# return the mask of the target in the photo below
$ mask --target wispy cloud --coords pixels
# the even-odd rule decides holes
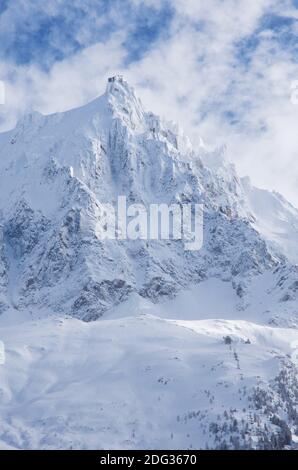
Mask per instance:
[[[194,138],[200,133],[208,142],[216,144],[227,142],[231,157],[242,174],[249,174],[258,185],[279,190],[298,205],[297,121],[298,107],[292,104],[290,98],[290,81],[298,79],[298,54],[297,47],[298,25],[298,5],[296,0],[260,0],[253,2],[242,0],[211,0],[207,2],[195,0],[115,0],[111,1],[77,0],[54,0],[41,8],[38,3],[28,0],[10,0],[3,3],[0,18],[0,78],[7,82],[7,106],[1,110],[3,123],[2,128],[11,125],[19,113],[32,107],[46,113],[65,109],[81,104],[102,92],[107,75],[121,72],[136,86],[147,107],[169,118],[179,121]]]

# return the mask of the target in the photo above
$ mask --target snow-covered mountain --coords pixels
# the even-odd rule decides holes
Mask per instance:
[[[248,181],[239,178],[232,164],[226,161],[224,148],[208,153],[202,145],[198,150],[193,149],[188,139],[172,125],[164,123],[151,113],[146,113],[131,87],[118,76],[108,83],[105,95],[83,107],[68,112],[45,116],[36,113],[25,116],[15,129],[0,136],[1,220],[1,309],[34,310],[46,309],[56,313],[65,313],[87,320],[95,319],[134,293],[156,302],[165,297],[171,297],[187,286],[215,276],[233,284],[239,295],[239,302],[245,305],[244,297],[253,276],[277,271],[272,280],[272,289],[278,281],[278,272],[292,271],[292,263],[298,259],[298,250],[294,242],[298,223],[298,212],[278,195],[253,188]],[[129,202],[150,203],[199,202],[204,204],[205,212],[204,248],[197,252],[186,252],[181,241],[164,242],[136,241],[101,241],[96,234],[96,224],[101,215],[101,208],[104,203],[115,203],[118,195],[126,195]],[[280,297],[295,298],[290,281],[285,292],[281,292]]]
[[[146,111],[130,86],[119,76],[110,78],[104,95],[81,108],[48,116],[32,113],[24,117],[13,130],[0,135],[0,337],[7,345],[6,357],[10,367],[0,366],[0,437],[3,447],[37,448],[52,447],[175,447],[282,448],[295,445],[298,423],[296,364],[292,354],[298,339],[298,250],[297,245],[298,211],[278,194],[254,188],[248,178],[240,178],[223,148],[211,151],[202,143],[195,149],[179,127]],[[200,251],[185,251],[183,240],[101,240],[96,229],[106,203],[115,204],[119,195],[126,195],[129,203],[199,203],[204,205],[204,244]],[[119,410],[124,411],[118,423]],[[161,422],[165,429],[158,431]]]

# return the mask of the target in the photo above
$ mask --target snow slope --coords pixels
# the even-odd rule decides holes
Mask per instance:
[[[293,362],[295,341],[298,346],[298,330],[268,327],[245,321],[229,320],[169,320],[146,314],[87,323],[74,319],[47,319],[25,322],[20,326],[2,326],[1,334],[6,346],[6,365],[0,367],[1,399],[0,448],[33,449],[73,448],[78,449],[164,449],[245,448],[281,448],[288,446],[295,448],[297,416],[294,412],[298,390],[297,363]],[[225,344],[227,335],[232,339],[231,344]]]

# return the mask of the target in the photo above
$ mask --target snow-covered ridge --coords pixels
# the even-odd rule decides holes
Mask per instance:
[[[49,310],[90,320],[96,318],[134,293],[157,302],[172,296],[187,286],[198,283],[205,279],[216,277],[231,283],[239,295],[239,302],[244,309],[246,305],[244,298],[254,277],[279,268],[291,272],[298,257],[294,241],[298,224],[298,212],[278,195],[253,188],[247,180],[239,178],[235,169],[225,156],[226,149],[208,151],[202,143],[196,151],[178,127],[163,122],[152,113],[145,111],[134,91],[120,75],[109,79],[105,94],[81,108],[48,116],[32,113],[24,117],[13,130],[0,135],[0,219],[2,238],[0,263],[1,269],[1,312],[10,309]],[[95,227],[101,213],[101,204],[115,202],[118,195],[126,195],[129,201],[143,203],[203,203],[205,208],[204,248],[197,253],[186,253],[179,241],[166,242],[136,241],[102,241],[97,238]]]
[[[274,449],[297,448],[297,366],[291,359],[293,352],[290,344],[298,340],[298,331],[261,326],[250,322],[215,320],[191,321],[172,321],[145,314],[134,317],[126,317],[89,323],[73,319],[47,319],[25,322],[20,326],[1,326],[0,333],[7,346],[6,366],[0,366],[0,449],[251,449]]]

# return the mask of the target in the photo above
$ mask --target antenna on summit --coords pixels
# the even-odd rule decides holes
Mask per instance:
[[[116,76],[109,77],[108,80],[109,83],[112,83],[117,81],[118,82],[123,83],[124,80],[123,75],[114,75]]]

